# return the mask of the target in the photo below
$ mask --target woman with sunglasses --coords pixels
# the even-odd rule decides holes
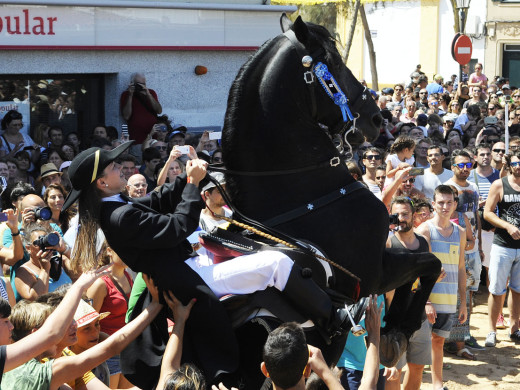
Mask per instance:
[[[448,113],[457,114],[455,115],[460,115],[460,111],[461,111],[460,105],[458,99],[452,99],[448,105]]]
[[[2,131],[1,138],[0,156],[14,157],[19,150],[28,150],[32,155],[32,162],[36,162],[38,160],[40,153],[40,149],[28,135],[20,132],[24,125],[23,122],[23,118],[22,114],[15,110],[11,110],[6,113],[1,122],[1,127]]]

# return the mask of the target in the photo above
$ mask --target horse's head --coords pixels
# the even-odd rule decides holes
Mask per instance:
[[[368,89],[361,85],[344,63],[337,49],[335,40],[323,26],[305,23],[299,16],[293,24],[285,14],[281,18],[281,26],[285,34],[291,41],[302,61],[302,71],[308,71],[305,76],[305,81],[308,85],[309,93],[314,94],[313,103],[313,115],[318,122],[327,126],[331,134],[337,133],[344,129],[345,119],[352,125],[352,118],[356,117],[356,128],[361,130],[364,136],[369,140],[375,140],[379,134],[382,121],[382,116]],[[348,108],[339,104],[343,93],[348,99]],[[316,76],[323,74],[323,70],[329,70],[321,79]]]

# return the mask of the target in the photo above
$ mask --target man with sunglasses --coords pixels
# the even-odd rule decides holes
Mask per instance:
[[[506,162],[506,165],[509,169],[509,174],[501,179],[494,182],[491,186],[484,210],[485,219],[496,227],[495,234],[490,256],[489,274],[488,323],[490,331],[486,339],[485,347],[494,347],[496,343],[496,324],[506,290],[508,278],[511,292],[510,317],[510,339],[516,343],[520,341],[520,332],[518,326],[520,314],[520,211],[520,151],[514,151]],[[498,216],[494,213],[498,205]]]
[[[453,171],[443,168],[443,162],[445,158],[440,146],[436,145],[431,145],[427,151],[427,159],[430,166],[424,171],[424,175],[420,175],[416,177],[415,188],[423,193],[428,199],[432,200],[435,188],[453,177]]]
[[[506,150],[505,149],[505,143],[501,141],[499,141],[494,143],[493,142],[491,158],[492,156],[491,164],[490,164],[492,168],[501,171],[501,170],[503,166],[503,158],[505,154]]]
[[[465,249],[465,258],[466,270],[468,277],[467,289],[469,290],[469,305],[468,310],[467,323],[460,324],[459,326],[467,328],[467,335],[469,335],[469,324],[472,306],[472,296],[474,292],[478,291],[482,266],[481,259],[483,254],[482,249],[481,226],[478,214],[479,200],[478,188],[467,180],[473,167],[472,157],[464,150],[457,150],[452,153],[452,168],[454,176],[443,184],[452,185],[458,190],[458,197],[457,212],[462,212],[467,216],[471,226],[465,226],[466,229],[471,228],[474,237],[476,237],[475,244],[472,249],[469,249],[470,245],[468,243]],[[465,344],[475,349],[483,349],[471,335]],[[461,305],[466,304],[466,297],[460,296]]]
[[[395,176],[395,180],[384,190],[382,196],[382,200],[386,207],[389,208],[392,200],[397,197],[402,196],[410,198],[419,199],[425,199],[425,195],[421,191],[417,190],[414,186],[417,176],[415,175],[410,175],[410,171],[414,168],[413,167],[409,167],[404,169],[397,172]]]
[[[379,186],[377,181],[376,176],[377,167],[381,165],[382,159],[379,149],[374,147],[370,147],[365,150],[363,154],[363,158],[362,162],[365,167],[365,173],[362,177],[363,181],[368,187],[370,191],[380,199],[381,199],[381,190]]]

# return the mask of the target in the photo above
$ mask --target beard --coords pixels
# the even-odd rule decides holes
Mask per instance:
[[[404,233],[409,231],[413,229],[413,221],[409,222],[411,223],[404,223],[400,225],[400,229],[399,231]]]

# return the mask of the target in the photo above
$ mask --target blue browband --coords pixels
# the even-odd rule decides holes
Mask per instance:
[[[336,81],[332,74],[328,71],[328,67],[320,61],[315,66],[313,70],[315,75],[318,79],[325,91],[334,102],[334,103],[340,107],[343,117],[344,122],[352,121],[355,119],[348,105],[348,99],[339,86]]]

